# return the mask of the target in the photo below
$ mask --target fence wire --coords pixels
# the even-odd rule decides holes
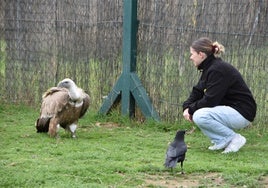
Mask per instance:
[[[39,107],[42,93],[65,77],[71,78],[91,95],[92,101],[91,108],[97,111],[103,102],[103,97],[109,93],[122,71],[122,46],[123,4],[122,0],[18,0],[0,0],[0,87],[1,102],[23,103]],[[192,41],[202,36],[206,36],[223,44],[227,52],[221,57],[239,69],[256,98],[258,109],[255,124],[267,125],[267,116],[268,104],[267,83],[268,19],[268,0],[260,0],[147,0],[138,2],[138,16],[139,22],[138,33],[137,72],[162,120],[171,121],[180,121],[182,117],[181,105],[198,79],[200,74],[189,60],[189,47]]]

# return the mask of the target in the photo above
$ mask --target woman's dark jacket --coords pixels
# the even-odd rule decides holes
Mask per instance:
[[[201,108],[208,107],[213,107],[221,105],[229,106],[237,110],[243,117],[252,122],[254,120],[256,113],[256,103],[253,97],[251,92],[242,77],[238,70],[231,65],[214,56],[215,55],[209,55],[197,68],[202,71],[201,77],[196,86],[194,86],[192,91],[189,97],[183,104],[183,110],[189,107],[189,114],[193,115],[195,111]]]

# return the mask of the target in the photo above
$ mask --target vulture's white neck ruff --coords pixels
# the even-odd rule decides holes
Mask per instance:
[[[77,103],[78,101],[78,103],[82,101],[82,94],[83,96],[81,88],[78,88],[76,85],[71,79],[67,78],[65,79],[60,82],[59,81],[58,87],[62,87],[68,89],[68,93],[70,97],[72,102]]]
[[[72,85],[69,89],[69,94],[72,101],[80,101],[82,97],[81,94],[80,90],[74,85]]]

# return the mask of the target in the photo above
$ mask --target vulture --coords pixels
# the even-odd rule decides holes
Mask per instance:
[[[172,143],[170,143],[168,148],[166,152],[166,156],[164,166],[172,169],[176,167],[177,163],[181,162],[181,173],[184,174],[183,168],[183,164],[187,150],[187,146],[184,141],[185,130],[178,130],[174,139]]]
[[[71,136],[74,138],[76,137],[75,133],[76,131],[77,125],[79,118],[83,117],[89,107],[90,103],[90,99],[89,95],[76,85],[74,81],[68,78],[66,78],[58,83],[57,87],[51,87],[43,94],[42,98],[42,102],[40,111],[40,115],[36,122],[36,128],[38,133],[44,132],[48,132],[51,137],[58,137],[58,133],[60,128],[61,127],[71,132]]]

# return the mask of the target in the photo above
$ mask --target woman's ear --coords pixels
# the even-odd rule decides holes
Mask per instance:
[[[203,52],[199,52],[200,57],[203,59],[204,59],[208,56]]]

